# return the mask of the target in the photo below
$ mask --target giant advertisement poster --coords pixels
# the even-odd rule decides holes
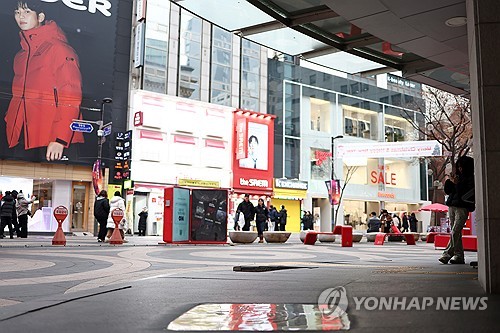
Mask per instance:
[[[247,136],[246,140],[247,148],[247,157],[239,160],[239,166],[242,168],[246,168],[262,170],[268,170],[268,125],[249,121],[247,125]]]
[[[193,189],[192,192],[191,219],[191,240],[200,242],[225,242],[227,238],[227,204],[228,194],[227,190],[209,190]]]
[[[189,189],[179,188],[173,188],[173,198],[174,196],[173,205],[172,232],[172,237],[174,242],[180,242],[189,240],[189,235],[188,231],[189,227],[189,214],[190,196]]]
[[[127,72],[129,63],[116,60],[118,52],[129,55],[129,48],[118,51],[117,35],[130,36],[131,13],[128,21],[120,20],[124,25],[118,25],[118,6],[131,7],[131,1],[105,0],[71,0],[2,0],[0,10],[1,49],[0,54],[0,158],[85,164],[92,164],[97,156],[97,126],[90,124],[74,124],[74,120],[101,120],[101,110],[104,110],[104,122],[113,121],[113,131],[125,127],[126,115],[117,113],[126,112],[127,75],[118,81],[115,76]],[[104,98],[112,98],[113,104],[104,103]],[[120,96],[117,86],[123,91]]]

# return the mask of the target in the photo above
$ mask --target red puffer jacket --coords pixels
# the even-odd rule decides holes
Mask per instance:
[[[46,25],[20,33],[22,49],[18,52],[14,60],[14,77],[12,87],[12,98],[5,118],[7,139],[9,147],[13,147],[18,144],[21,131],[24,127],[25,149],[47,146],[51,142],[59,142],[67,148],[70,143],[83,142],[83,134],[71,131],[70,124],[73,119],[79,118],[82,95],[81,88],[81,77],[77,55],[72,47],[68,45],[67,40],[62,30],[52,21],[47,21]]]

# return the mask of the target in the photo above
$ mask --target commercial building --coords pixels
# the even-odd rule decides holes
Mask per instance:
[[[61,59],[61,54],[53,52],[35,36],[29,35],[33,30],[25,31],[23,36],[29,36],[33,57],[44,58],[43,63],[25,56],[20,46],[20,30],[13,17],[15,1],[10,4],[1,3],[0,11],[2,37],[0,81],[0,109],[9,113],[4,122],[4,112],[0,124],[0,191],[22,190],[25,196],[35,195],[37,199],[31,207],[33,217],[29,221],[29,231],[54,232],[57,224],[51,213],[55,207],[62,205],[68,208],[70,214],[63,224],[63,231],[94,231],[93,208],[94,196],[92,166],[98,157],[99,151],[97,131],[99,121],[112,122],[112,132],[124,131],[126,127],[131,30],[132,0],[110,2],[110,6],[98,6],[92,11],[81,7],[69,6],[64,2],[40,2],[38,10],[45,13],[44,31],[56,34],[66,46],[66,57]],[[102,146],[103,165],[107,168],[112,167],[109,158],[114,141],[113,136],[108,136]],[[47,148],[50,144],[64,147],[61,156],[47,158]],[[13,66],[26,66],[28,70],[15,81]],[[74,119],[80,121],[77,132],[71,124]],[[43,78],[37,77],[45,68],[50,68]],[[29,67],[18,59],[27,59],[30,63]],[[22,44],[25,51],[28,44]],[[13,60],[17,53],[19,58]]]

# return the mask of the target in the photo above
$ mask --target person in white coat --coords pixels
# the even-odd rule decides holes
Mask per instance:
[[[114,222],[111,215],[114,209],[119,208],[125,213],[125,202],[121,195],[119,191],[115,191],[114,196],[110,200],[110,211],[108,216],[107,225],[106,224],[107,229],[106,242],[108,242],[114,230],[115,226]],[[121,221],[118,225],[122,238],[125,243],[124,234],[124,230],[127,230],[127,222],[124,216]]]

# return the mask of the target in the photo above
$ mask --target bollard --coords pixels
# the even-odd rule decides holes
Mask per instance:
[[[68,209],[64,206],[59,206],[54,209],[54,213],[53,214],[58,224],[58,227],[52,240],[52,245],[66,246],[66,239],[64,233],[62,229],[62,224],[68,215]]]
[[[119,224],[123,218],[124,214],[123,210],[119,208],[115,208],[111,213],[111,216],[114,222],[115,226],[115,227],[109,242],[110,244],[119,245],[123,244],[123,240],[121,236],[121,234],[119,230]]]
[[[352,226],[342,226],[341,233],[341,246],[344,247],[352,247],[353,245],[353,243],[352,238],[353,240],[352,231]]]

